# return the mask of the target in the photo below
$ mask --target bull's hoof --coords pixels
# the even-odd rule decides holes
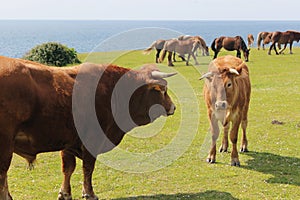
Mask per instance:
[[[87,200],[99,200],[97,196],[95,194],[92,198],[92,196],[88,194],[84,194],[83,193],[82,198],[85,198]]]
[[[215,159],[207,158],[206,161],[207,163],[214,164],[216,162]]]
[[[59,200],[72,200],[72,196],[68,194],[63,192],[59,192],[58,199]]]
[[[231,161],[231,166],[235,166],[240,167],[240,162],[238,161]]]
[[[240,152],[245,153],[250,151],[246,148],[244,147],[243,147],[240,149]]]

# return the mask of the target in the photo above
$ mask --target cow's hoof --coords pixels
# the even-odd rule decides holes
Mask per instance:
[[[70,194],[66,193],[61,190],[59,193],[58,198],[58,200],[72,200],[72,196]]]
[[[245,152],[249,152],[249,151],[246,147],[242,147],[240,150],[240,152],[247,153]]]
[[[219,150],[220,153],[227,152],[228,152],[228,148],[226,147],[221,146]]]
[[[240,162],[238,161],[231,161],[231,166],[235,166],[240,167]]]
[[[82,198],[85,198],[87,200],[99,200],[97,196],[95,194],[93,197],[88,194],[84,194],[83,193]]]
[[[214,164],[216,162],[215,159],[207,158],[206,161],[207,163]]]

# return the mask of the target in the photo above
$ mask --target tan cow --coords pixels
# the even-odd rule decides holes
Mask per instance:
[[[247,152],[247,139],[246,135],[247,121],[247,116],[250,98],[251,88],[248,68],[244,62],[240,59],[230,55],[226,56],[220,57],[212,61],[209,66],[209,71],[199,79],[205,79],[204,91],[204,95],[207,107],[208,116],[210,123],[210,127],[212,135],[212,140],[211,149],[207,158],[207,162],[211,163],[215,163],[216,159],[216,142],[219,135],[219,122],[224,126],[224,135],[221,147],[219,152],[227,152],[228,146],[228,134],[231,124],[232,126],[230,133],[230,139],[232,143],[231,161],[231,165],[236,166],[240,166],[240,162],[238,156],[237,147],[238,131],[240,123],[243,131],[241,149],[242,152]]]

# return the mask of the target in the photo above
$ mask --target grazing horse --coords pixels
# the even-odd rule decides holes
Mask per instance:
[[[209,56],[209,50],[207,45],[206,44],[205,40],[200,36],[195,36],[185,35],[181,35],[183,36],[179,36],[178,39],[178,40],[182,40],[182,41],[190,39],[195,39],[200,41],[201,43],[200,48],[202,52],[202,56]]]
[[[214,52],[214,59],[216,58],[222,47],[227,50],[229,51],[233,51],[236,50],[237,52],[236,56],[239,58],[241,58],[241,49],[243,52],[243,54],[246,62],[248,62],[249,58],[249,53],[250,49],[248,49],[244,41],[241,36],[229,37],[221,36],[221,37],[214,39],[213,43],[211,44],[211,48]]]
[[[250,48],[254,43],[254,36],[252,34],[248,34],[247,38],[248,44],[248,48]]]
[[[174,52],[178,53],[182,58],[185,54],[188,54],[188,57],[186,61],[186,65],[188,66],[190,57],[191,55],[194,59],[197,66],[198,64],[197,60],[194,54],[196,51],[201,45],[201,44],[200,40],[195,39],[191,40],[187,40],[183,41],[177,39],[173,39],[165,42],[164,46],[162,51],[164,52],[162,54],[160,58],[161,63],[163,61],[165,57],[167,52],[169,52],[168,57],[168,66],[174,66],[171,59],[173,51]]]
[[[300,32],[294,31],[288,30],[290,31],[283,32],[277,31],[272,34],[271,41],[272,43],[269,49],[268,54],[271,55],[271,51],[274,47],[274,51],[276,52],[276,55],[281,54],[285,49],[288,43],[290,47],[290,54],[292,54],[292,45],[294,41],[299,42],[300,38]],[[277,52],[275,44],[277,43],[284,44],[283,50],[282,48],[279,52]]]

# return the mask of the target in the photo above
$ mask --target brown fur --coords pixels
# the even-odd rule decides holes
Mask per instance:
[[[205,40],[200,36],[196,36],[182,35],[183,36],[179,36],[178,39],[178,40],[182,40],[182,41],[191,39],[198,40],[199,40],[201,44],[199,48],[201,49],[203,57],[204,56],[209,56],[209,50],[207,45],[206,44]]]
[[[254,43],[254,36],[252,34],[248,34],[247,36],[248,48],[250,48]]]
[[[241,36],[229,37],[221,36],[221,37],[214,39],[214,40],[211,45],[211,48],[214,52],[214,59],[218,57],[217,56],[221,49],[223,48],[229,51],[233,51],[236,50],[237,52],[236,56],[239,58],[241,58],[241,51],[243,51],[243,53],[246,63],[249,59],[249,53],[250,49],[248,49],[244,41]]]
[[[71,196],[70,179],[75,167],[75,156],[83,160],[84,183],[83,188],[85,194],[96,200],[92,187],[91,179],[96,158],[90,154],[79,138],[74,122],[72,110],[72,102],[73,88],[78,71],[82,69],[84,75],[92,79],[96,74],[103,73],[96,89],[95,100],[95,109],[98,121],[106,136],[105,141],[90,140],[94,144],[111,142],[114,146],[98,146],[99,154],[108,151],[119,144],[126,132],[120,129],[114,120],[112,112],[111,98],[113,89],[120,78],[125,78],[127,85],[137,84],[142,85],[132,94],[128,108],[133,121],[139,126],[147,124],[154,120],[148,116],[149,108],[155,104],[161,104],[169,115],[175,108],[170,98],[165,91],[167,82],[163,79],[153,79],[150,72],[159,70],[154,66],[147,66],[140,70],[132,70],[110,65],[98,65],[85,63],[79,66],[62,68],[50,67],[24,60],[0,57],[0,83],[1,87],[0,94],[0,200],[11,200],[7,185],[7,172],[12,158],[13,152],[27,159],[31,164],[38,153],[62,150],[62,170],[64,174],[64,180],[61,188],[60,199],[64,195]],[[81,114],[90,120],[88,110],[80,107]],[[123,105],[122,93],[120,97],[114,106]],[[76,84],[82,87],[88,87],[86,85],[76,80]],[[81,100],[85,101],[88,97],[82,94]],[[84,131],[89,134],[88,126]],[[158,113],[157,117],[164,113]]]
[[[277,31],[272,34],[271,41],[272,43],[269,49],[268,54],[271,55],[271,50],[274,49],[274,50],[277,55],[283,53],[287,45],[288,44],[289,44],[290,50],[290,54],[292,54],[292,45],[294,41],[299,42],[300,38],[300,32],[294,31],[288,30],[290,31],[283,32]],[[282,48],[278,53],[275,45],[276,43],[280,44],[284,44],[283,50]]]
[[[247,145],[246,131],[247,123],[247,116],[250,98],[251,88],[248,68],[244,62],[240,59],[229,55],[227,56],[221,57],[214,60],[210,63],[209,68],[210,76],[206,78],[204,89],[204,97],[206,102],[208,115],[212,136],[212,144],[211,149],[207,158],[207,162],[212,163],[216,162],[216,141],[219,135],[219,131],[218,120],[224,125],[224,135],[220,152],[226,152],[228,149],[228,133],[231,122],[232,127],[230,131],[230,139],[232,143],[231,162],[232,165],[239,166],[240,164],[238,157],[237,147],[238,131],[240,123],[243,131],[241,151],[248,152]],[[239,75],[228,72],[230,68],[236,69]]]

